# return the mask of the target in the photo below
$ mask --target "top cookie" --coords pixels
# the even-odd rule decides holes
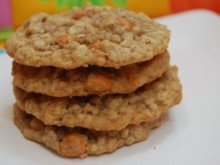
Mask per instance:
[[[88,5],[83,8],[78,8],[68,12],[54,15],[49,15],[44,13],[40,13],[33,16],[28,20],[6,41],[5,46],[7,53],[18,63],[26,65],[38,67],[43,66],[53,66],[68,69],[73,69],[82,66],[95,65],[105,67],[110,67],[119,68],[122,66],[139,62],[149,60],[155,55],[157,55],[166,51],[168,45],[170,34],[169,30],[164,26],[154,21],[142,13],[136,13],[122,9],[109,7],[97,7]]]

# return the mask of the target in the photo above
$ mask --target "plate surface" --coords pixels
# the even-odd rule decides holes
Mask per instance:
[[[220,164],[220,69],[220,17],[211,12],[203,10],[198,10],[179,14],[156,19],[160,22],[167,25],[172,32],[171,42],[169,48],[172,58],[171,63],[179,66],[179,73],[183,86],[183,92],[184,96],[181,104],[175,107],[170,111],[168,119],[161,127],[152,132],[148,140],[129,147],[125,147],[111,154],[107,154],[99,157],[89,157],[85,159],[68,159],[60,157],[55,154],[41,145],[24,139],[20,132],[14,125],[12,121],[12,105],[15,101],[12,93],[11,76],[11,59],[4,54],[0,54],[0,149],[0,164],[13,164],[28,165],[51,164],[51,165],[80,163],[80,165],[126,164],[124,165],[144,164],[159,165],[163,164],[176,165],[184,165],[189,164],[198,165],[205,165],[210,164],[215,165]]]

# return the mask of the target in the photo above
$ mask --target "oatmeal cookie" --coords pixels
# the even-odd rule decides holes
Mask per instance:
[[[75,96],[84,96],[92,94],[96,94],[101,95],[112,93],[131,93],[139,87],[154,80],[162,75],[165,71],[169,65],[169,56],[168,52],[164,53],[165,54],[158,55],[151,60],[144,62],[121,67],[120,69],[105,68],[95,67],[95,66],[87,68],[82,67],[71,70],[60,69],[53,67],[41,67],[39,68],[22,65],[14,62],[13,65],[13,70],[12,74],[14,75],[13,84],[19,87],[28,92],[42,93],[43,94],[56,97]]]
[[[147,84],[130,94],[120,94],[99,96],[95,95],[80,97],[69,97],[57,98],[35,93],[29,93],[17,87],[14,87],[14,91],[17,103],[19,107],[28,113],[31,114],[48,125],[54,125],[71,127],[75,127],[77,126],[100,131],[101,130],[105,131],[114,130],[121,130],[130,124],[138,124],[144,122],[148,122],[158,117],[172,106],[180,102],[182,95],[181,85],[177,75],[177,67],[170,67],[163,75],[162,77],[149,84]]]
[[[164,115],[162,115],[158,118],[148,123],[142,123],[138,125],[130,125],[120,131],[94,131],[83,128],[78,127],[73,128],[53,126],[46,125],[42,122],[31,115],[29,115],[22,111],[15,105],[14,108],[14,121],[16,125],[20,130],[25,138],[38,142],[43,144],[49,148],[57,152],[59,155],[67,157],[79,157],[83,158],[89,155],[99,155],[105,153],[110,153],[123,146],[127,146],[145,139],[149,136],[151,129],[160,126],[164,119]]]
[[[82,8],[60,14],[50,15],[44,13],[40,13],[33,16],[28,20],[9,37],[5,44],[5,48],[8,54],[18,63],[35,67],[46,66],[52,66],[67,69],[73,69],[81,66],[86,67],[90,65],[119,68],[119,67],[152,59],[154,56],[165,52],[168,46],[170,36],[170,32],[165,26],[158,23],[142,13],[135,13],[124,9],[108,7],[100,7],[88,5]]]

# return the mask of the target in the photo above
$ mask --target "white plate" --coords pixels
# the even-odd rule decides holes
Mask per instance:
[[[183,92],[184,96],[181,104],[175,107],[170,111],[168,120],[159,128],[153,131],[148,140],[129,147],[125,147],[111,154],[107,154],[99,157],[89,157],[83,160],[77,159],[68,159],[60,157],[46,149],[43,146],[24,139],[21,134],[12,122],[12,106],[14,99],[12,92],[11,77],[11,59],[5,55],[0,55],[0,149],[0,164],[19,164],[23,165],[42,164],[52,164],[51,165],[80,163],[82,165],[124,164],[128,165],[139,164],[159,165],[163,164],[176,165],[184,165],[188,164],[199,165],[208,165],[206,164],[216,165],[220,164],[220,69],[220,17],[211,12],[202,10],[199,10],[161,18],[157,20],[162,23],[166,24],[172,32],[171,42],[169,48],[172,58],[172,63],[179,66],[179,73],[183,86]]]

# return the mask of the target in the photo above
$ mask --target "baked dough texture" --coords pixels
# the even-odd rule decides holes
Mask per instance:
[[[170,32],[165,26],[158,23],[142,13],[137,13],[118,8],[106,7],[100,7],[88,5],[83,8],[63,13],[53,15],[49,15],[45,13],[40,13],[33,16],[28,20],[9,37],[5,44],[5,48],[8,54],[18,63],[35,67],[46,66],[53,66],[66,69],[72,69],[83,66],[94,65],[104,67],[110,67],[119,68],[122,66],[149,60],[153,58],[153,57],[166,51],[168,46],[170,36]]]
[[[108,94],[113,94],[117,93],[126,94],[131,93],[140,87],[147,83],[151,82],[162,75],[166,70],[169,66],[169,61],[170,57],[168,52],[155,56],[153,59],[145,62],[133,64],[126,66],[124,66],[119,69],[96,67],[94,66],[86,68],[82,67],[70,70],[66,70],[53,67],[39,67],[39,68],[22,65],[15,62],[13,62],[13,84],[19,87],[28,92],[42,93],[43,94],[56,97],[77,96],[85,96],[93,94],[101,95]]]
[[[17,87],[14,87],[14,92],[18,106],[29,114],[31,114],[48,125],[54,125],[72,127],[81,127],[101,131],[117,130],[118,131],[130,124],[137,124],[151,121],[157,118],[171,107],[179,103],[182,97],[182,88],[177,75],[177,67],[170,67],[163,75],[162,77],[149,84],[147,84],[133,93],[125,95],[108,95],[100,96],[94,95],[83,97],[73,97],[57,98],[35,93],[29,93]]]
[[[83,128],[73,128],[53,126],[46,125],[31,115],[26,114],[25,112],[21,110],[15,105],[14,108],[14,121],[15,125],[19,128],[25,138],[44,144],[47,147],[57,152],[59,155],[67,157],[78,157],[83,158],[89,155],[99,155],[104,153],[108,153],[112,152],[121,147],[129,145],[141,141],[145,139],[149,136],[151,129],[160,126],[164,119],[165,115],[162,115],[158,118],[150,122],[146,123],[142,123],[138,125],[130,125],[120,131],[96,131],[90,130]]]

